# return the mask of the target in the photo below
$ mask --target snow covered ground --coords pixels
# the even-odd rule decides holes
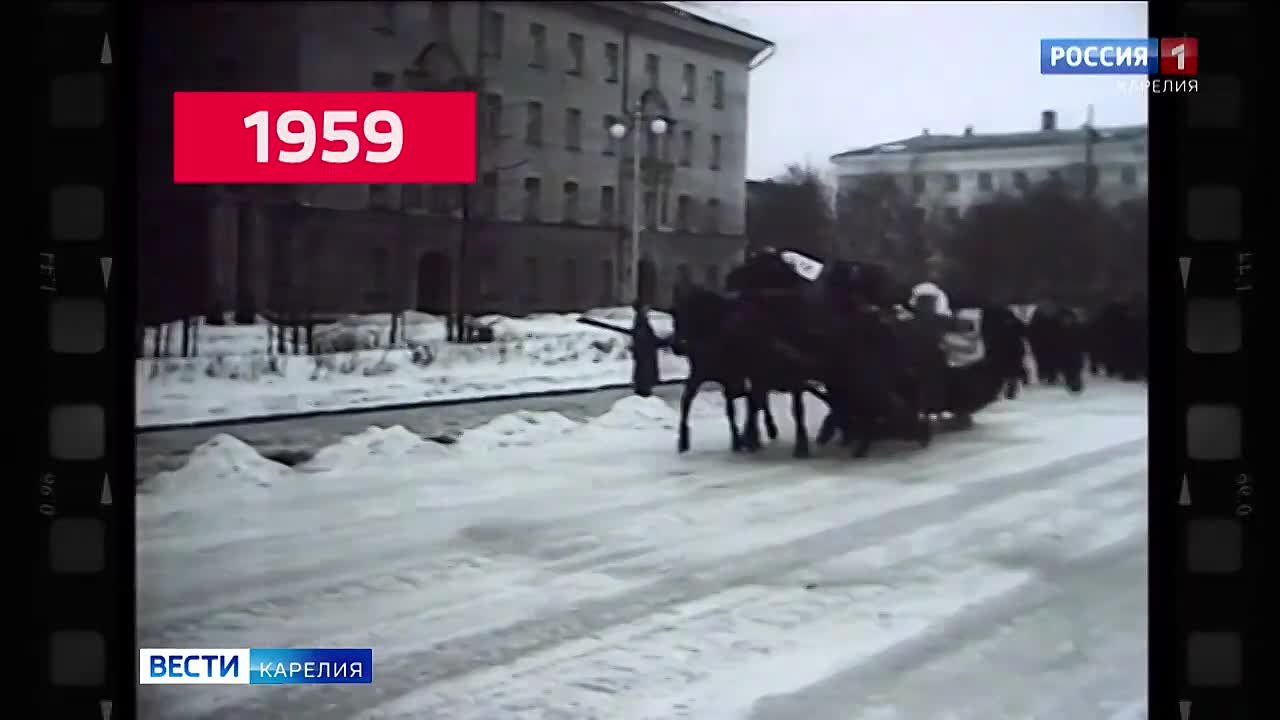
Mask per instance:
[[[546,314],[520,318],[486,316],[478,319],[496,331],[493,343],[460,345],[446,343],[443,319],[428,314],[409,312],[403,347],[384,349],[387,345],[391,316],[355,316],[321,331],[340,348],[358,348],[321,356],[322,368],[311,356],[271,356],[268,325],[199,327],[195,358],[142,359],[137,362],[136,422],[139,428],[297,413],[379,407],[416,402],[462,400],[563,389],[588,389],[629,382],[631,371],[628,337],[577,322],[579,314]],[[629,329],[633,318],[630,308],[604,308],[587,311],[586,316]],[[660,356],[661,377],[679,379],[688,371],[684,359],[664,351]],[[670,332],[670,316],[654,311],[650,320],[657,332]],[[170,328],[173,349],[180,347],[181,330]],[[148,331],[144,346],[154,347],[154,331]]]
[[[1043,388],[980,414],[975,429],[941,435],[928,450],[891,443],[858,462],[836,447],[809,461],[793,461],[787,412],[778,412],[783,437],[757,457],[729,454],[722,410],[709,394],[697,401],[691,453],[675,454],[674,412],[663,400],[627,397],[601,417],[577,423],[554,413],[513,413],[469,431],[453,446],[426,442],[402,428],[371,429],[322,451],[293,469],[269,462],[235,439],[221,435],[198,449],[184,469],[158,475],[142,484],[138,500],[139,642],[144,647],[374,647],[375,677],[372,686],[140,687],[143,717],[490,720],[708,720],[796,718],[853,720],[1146,718],[1146,398],[1143,386],[1101,383],[1079,397]]]

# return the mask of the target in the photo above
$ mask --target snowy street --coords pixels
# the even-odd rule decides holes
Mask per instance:
[[[269,461],[242,441],[222,434],[197,447],[186,466],[148,478],[138,495],[138,627],[142,647],[373,647],[374,682],[365,686],[141,686],[139,700],[143,717],[489,720],[821,720],[1146,718],[1147,405],[1144,385],[1095,382],[1078,398],[1056,388],[1031,388],[1019,400],[998,402],[977,416],[974,429],[939,434],[930,448],[884,442],[862,461],[833,446],[811,460],[794,460],[788,403],[774,397],[781,437],[758,456],[731,454],[719,399],[706,393],[696,402],[690,453],[675,453],[675,412],[665,399],[625,396],[597,413],[516,412],[498,415],[443,446],[400,426],[347,435],[293,468]],[[824,408],[812,401],[808,423],[816,429]]]

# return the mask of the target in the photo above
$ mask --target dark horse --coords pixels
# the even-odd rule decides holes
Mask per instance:
[[[736,398],[749,397],[748,381],[742,364],[724,335],[725,321],[733,312],[733,300],[708,289],[691,285],[681,289],[672,312],[674,329],[672,341],[673,351],[688,358],[689,373],[684,383],[681,398],[678,452],[686,452],[690,446],[688,420],[692,402],[706,382],[715,382],[721,386],[725,403],[725,410],[731,434],[731,447],[734,452],[744,449],[744,437],[738,430],[734,402]],[[764,409],[764,419],[769,438],[774,439],[779,433],[767,405]],[[758,442],[758,429],[752,436]]]

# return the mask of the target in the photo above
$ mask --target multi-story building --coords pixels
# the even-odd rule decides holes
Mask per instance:
[[[960,135],[938,135],[925,131],[915,137],[840,153],[831,157],[838,190],[853,189],[865,177],[887,174],[895,178],[903,190],[915,196],[923,209],[955,219],[973,204],[998,193],[1013,193],[1057,175],[1074,187],[1084,187],[1091,172],[1097,197],[1113,203],[1146,193],[1147,182],[1147,131],[1145,126],[1100,128],[1059,129],[1055,111],[1044,111],[1039,131],[995,134],[977,133],[970,126]]]
[[[143,65],[170,68],[160,87],[144,88],[143,138],[165,137],[167,89],[320,90],[475,89],[479,98],[479,182],[473,186],[328,185],[183,190],[164,182],[166,158],[139,158],[151,173],[142,201],[154,215],[143,224],[143,304],[150,284],[157,300],[176,275],[164,273],[164,245],[184,232],[188,259],[187,284],[203,284],[208,306],[289,313],[373,312],[403,309],[517,312],[577,308],[624,301],[621,280],[631,219],[632,135],[615,141],[608,129],[636,109],[668,120],[668,132],[641,136],[642,294],[662,304],[679,278],[718,276],[743,248],[748,72],[770,42],[700,13],[696,3],[658,2],[302,2],[186,4],[170,15],[168,33],[153,28],[143,47]]]

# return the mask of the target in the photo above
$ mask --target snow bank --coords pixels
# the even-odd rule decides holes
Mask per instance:
[[[142,493],[157,495],[203,496],[209,494],[234,494],[242,488],[265,490],[301,473],[341,473],[382,463],[416,463],[484,455],[497,450],[535,447],[558,441],[582,440],[581,433],[613,433],[621,431],[666,431],[675,429],[679,413],[657,397],[627,396],[617,401],[606,413],[581,424],[556,412],[519,411],[501,415],[462,433],[452,445],[423,438],[402,426],[372,427],[318,450],[311,459],[294,469],[262,457],[255,449],[233,436],[220,434],[195,449],[183,467],[158,474],[139,486]],[[723,412],[712,405],[705,412]]]
[[[489,343],[455,344],[443,341],[443,321],[425,314],[410,314],[406,321],[405,347],[365,349],[375,336],[384,345],[389,331],[389,317],[354,316],[340,321],[324,331],[328,347],[350,349],[314,356],[268,355],[267,325],[202,328],[197,357],[142,359],[137,363],[137,421],[138,427],[321,411],[334,411],[440,400],[465,400],[517,393],[590,389],[629,382],[631,367],[629,337],[577,322],[580,314],[482,318],[494,329],[495,339]],[[585,315],[621,328],[629,328],[634,314],[630,308],[602,308],[588,311]],[[659,355],[662,378],[678,379],[687,374],[687,361],[664,349]],[[657,333],[671,332],[671,316],[657,312],[650,314]]]
[[[186,464],[177,470],[159,473],[140,487],[141,492],[199,494],[213,493],[224,494],[235,493],[245,489],[261,489],[270,488],[293,474],[290,468],[262,457],[255,449],[235,437],[225,434],[220,434],[194,449]]]
[[[409,455],[421,455],[424,446],[444,449],[440,444],[423,438],[401,426],[397,425],[389,428],[371,427],[360,433],[346,437],[337,443],[323,448],[301,468],[307,471],[336,470],[345,467],[357,467],[370,461],[382,462],[400,459]]]

